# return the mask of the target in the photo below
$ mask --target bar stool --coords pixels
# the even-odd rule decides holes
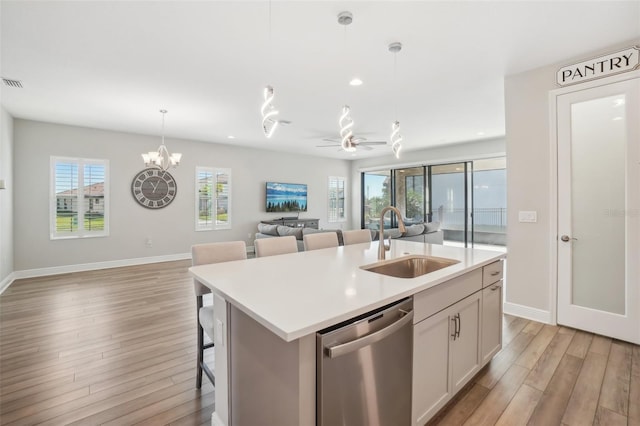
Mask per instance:
[[[283,237],[261,238],[255,240],[254,245],[256,258],[290,253],[294,253],[298,252],[296,238],[293,236],[287,236]]]
[[[203,295],[211,293],[210,289],[194,278],[194,288],[196,297],[197,315],[198,322],[197,331],[197,370],[196,387],[200,390],[202,383],[202,373],[204,372],[215,387],[215,381],[214,374],[204,361],[204,350],[214,347],[214,305],[203,306]],[[211,264],[236,260],[242,260],[247,258],[245,241],[227,242],[199,244],[192,246],[192,266],[207,264]],[[212,342],[204,345],[204,332]]]
[[[361,229],[359,230],[351,230],[343,231],[343,239],[344,245],[372,242],[371,234],[371,231],[368,229]]]
[[[336,232],[323,232],[321,233],[315,233],[311,234],[303,235],[303,239],[305,251],[327,248],[332,247],[338,247],[339,244]]]

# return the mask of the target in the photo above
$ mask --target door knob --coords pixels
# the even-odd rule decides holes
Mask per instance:
[[[568,236],[569,235],[562,235],[560,239],[564,242],[567,242],[571,240],[577,240],[577,238],[573,238]]]

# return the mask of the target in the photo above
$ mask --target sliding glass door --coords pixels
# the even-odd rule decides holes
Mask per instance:
[[[394,170],[395,182],[394,186],[395,204],[402,214],[406,225],[417,223],[423,223],[428,220],[426,214],[429,210],[428,199],[428,188],[425,178],[425,167],[415,167],[410,168]]]
[[[391,204],[391,170],[368,172],[362,174],[362,212],[361,216],[362,220],[362,228],[378,229],[380,217],[380,213],[383,208]]]
[[[506,246],[506,227],[507,223],[506,194],[506,157],[487,159],[473,161],[473,208],[472,212],[473,222],[473,231],[472,240],[475,245]]]
[[[381,209],[388,205],[396,206],[400,211],[406,224],[429,222],[439,222],[444,234],[444,244],[461,246],[490,248],[497,246],[500,251],[506,244],[506,157],[495,158],[436,165],[366,172],[362,173],[362,228],[378,229]],[[393,215],[386,219],[385,227],[397,227],[397,218]]]
[[[445,242],[464,245],[467,239],[467,232],[470,228],[469,217],[469,208],[467,200],[467,163],[454,163],[442,165],[431,166],[432,219],[432,221],[439,222],[444,234]]]

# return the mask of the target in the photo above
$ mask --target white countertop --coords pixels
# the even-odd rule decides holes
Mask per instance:
[[[387,261],[410,254],[425,255],[456,259],[461,263],[415,278],[396,278],[363,270],[359,267],[377,262],[378,242],[366,243],[297,253],[190,267],[191,274],[225,299],[284,340],[291,341],[424,290],[476,268],[505,257],[506,253],[427,244],[407,241],[391,240],[391,250],[386,253]]]

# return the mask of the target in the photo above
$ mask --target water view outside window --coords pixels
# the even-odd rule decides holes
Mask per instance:
[[[401,212],[406,224],[418,223],[430,221],[440,223],[440,227],[444,232],[445,243],[470,246],[473,244],[506,246],[506,157],[499,157],[465,162],[391,170],[375,171],[363,173],[363,227],[377,229],[379,225],[379,213],[386,205],[395,205]],[[388,216],[385,220],[385,226],[391,225]]]

